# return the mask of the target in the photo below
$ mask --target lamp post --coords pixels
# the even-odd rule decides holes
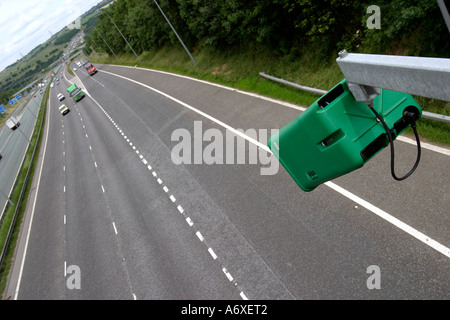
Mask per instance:
[[[127,40],[115,23],[113,19],[111,17],[106,10],[104,12],[106,13],[116,28],[120,34],[132,51],[139,61],[142,62],[141,60],[133,49],[132,47]]]
[[[93,29],[96,30],[99,35],[108,47],[118,61],[120,62],[120,61],[111,48],[106,41],[102,36],[99,31],[95,28]]]
[[[181,39],[172,25],[156,1],[157,0],[154,0],[154,1],[156,5],[159,9],[173,31],[184,48],[186,52],[187,52],[191,59],[194,63],[195,65],[196,63],[195,59],[194,59],[189,51]]]

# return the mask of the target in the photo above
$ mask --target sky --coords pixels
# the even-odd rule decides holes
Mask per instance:
[[[102,0],[0,0],[0,71],[1,71],[27,54],[36,47],[49,39],[51,35],[56,33],[68,25],[76,26],[73,22],[81,15],[100,2]]]

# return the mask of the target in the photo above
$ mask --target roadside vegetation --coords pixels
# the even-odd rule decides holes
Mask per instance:
[[[317,96],[290,88],[259,77],[260,72],[303,85],[328,90],[344,78],[335,60],[340,50],[345,49],[350,52],[450,58],[450,36],[436,2],[424,0],[385,0],[377,2],[381,12],[381,29],[369,29],[366,24],[370,16],[366,11],[371,2],[337,1],[323,6],[320,1],[298,0],[256,0],[251,2],[237,1],[220,2],[209,0],[158,0],[160,6],[194,58],[196,63],[191,60],[153,1],[117,0],[100,14],[95,29],[87,34],[84,52],[92,62],[147,67],[192,76],[307,106],[317,100]],[[450,146],[450,124],[424,119],[417,124],[423,140]],[[423,110],[439,114],[450,115],[450,103],[421,97],[415,97]],[[115,23],[140,58],[140,63],[113,23]]]
[[[29,87],[33,85],[33,82],[43,75],[49,73],[55,63],[64,58],[63,53],[67,46],[74,36],[80,32],[80,29],[70,29],[65,27],[60,31],[53,35],[45,42],[39,45],[30,52],[14,63],[10,65],[0,72],[0,104],[4,105],[10,115],[14,111],[15,105],[11,106],[8,102],[14,95],[20,91],[24,97],[24,91],[30,91]],[[81,16],[81,28],[83,31],[93,27],[98,21],[95,11],[112,0],[104,0],[92,8]],[[0,126],[6,120],[0,115]]]
[[[4,124],[9,117],[9,116],[13,114],[18,107],[19,107],[20,103],[16,103],[12,106],[9,106],[6,110],[8,111],[4,112],[6,113],[0,114],[0,127]],[[29,93],[30,95],[33,93]],[[6,109],[6,106],[5,107]]]
[[[31,140],[25,155],[22,166],[13,189],[10,199],[14,205],[8,204],[5,211],[0,227],[0,253],[5,247],[7,250],[3,262],[0,266],[0,296],[2,296],[7,282],[8,275],[13,259],[17,241],[19,236],[22,220],[27,204],[37,161],[42,139],[43,131],[40,130],[44,120],[46,110],[45,106],[48,99],[50,87],[48,85],[42,99],[39,112],[37,116],[36,123]],[[22,188],[24,192],[21,196]],[[9,232],[11,228],[12,233]],[[1,297],[3,300],[5,297]]]
[[[290,64],[289,69],[297,69],[291,73],[293,78],[286,77],[290,70],[285,73],[279,71],[287,68],[284,60],[280,59],[270,64],[264,63],[274,57],[269,53],[259,53],[259,59],[246,60],[247,56],[253,54],[256,50],[236,52],[228,56],[222,52],[223,56],[206,49],[197,51],[195,57],[198,65],[194,65],[184,50],[176,46],[169,46],[150,52],[146,52],[140,56],[141,64],[133,54],[126,54],[118,55],[120,62],[113,57],[103,54],[92,53],[89,57],[90,61],[97,63],[136,66],[166,71],[189,76],[225,85],[239,89],[256,93],[307,107],[317,100],[319,96],[299,90],[259,77],[260,72],[276,76],[295,83],[325,90],[328,90],[344,78],[333,58],[325,65],[318,67],[309,62],[307,55],[300,59],[294,64]],[[422,118],[418,123],[418,130],[422,140],[442,145],[450,146],[450,124]],[[450,103],[421,97],[415,97],[423,110],[440,114],[450,115]],[[403,134],[413,137],[412,131],[408,130]]]
[[[41,74],[47,70],[52,64],[62,57],[63,50],[68,45],[65,42],[57,41],[61,38],[56,38],[50,41],[37,47],[25,57],[11,65],[0,73],[0,103],[5,104],[12,95],[25,86],[29,84]]]

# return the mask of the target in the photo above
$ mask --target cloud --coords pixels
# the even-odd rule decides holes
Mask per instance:
[[[13,44],[10,42],[8,43],[7,43],[4,49],[4,52],[7,53],[11,52],[12,48],[13,48]]]
[[[44,11],[43,9],[33,8],[33,9],[29,11],[25,14],[22,12],[16,16],[15,17],[14,19],[15,23],[11,25],[11,27],[9,30],[9,34],[13,34],[23,31],[32,23],[38,20],[42,17]]]
[[[93,6],[99,3],[102,0],[42,0],[38,1],[34,0],[0,0],[0,71],[20,58],[20,53],[25,55],[33,49],[50,38],[50,33],[57,33]]]

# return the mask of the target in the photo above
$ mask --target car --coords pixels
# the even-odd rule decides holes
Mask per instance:
[[[77,69],[78,68],[73,68],[73,71],[76,71]]]
[[[60,113],[63,115],[68,114],[66,113],[70,112],[70,109],[64,104],[62,104],[59,108]]]
[[[57,96],[60,102],[61,101],[65,99],[65,96],[61,93],[60,92]]]
[[[2,155],[0,153],[0,161],[2,159]]]

